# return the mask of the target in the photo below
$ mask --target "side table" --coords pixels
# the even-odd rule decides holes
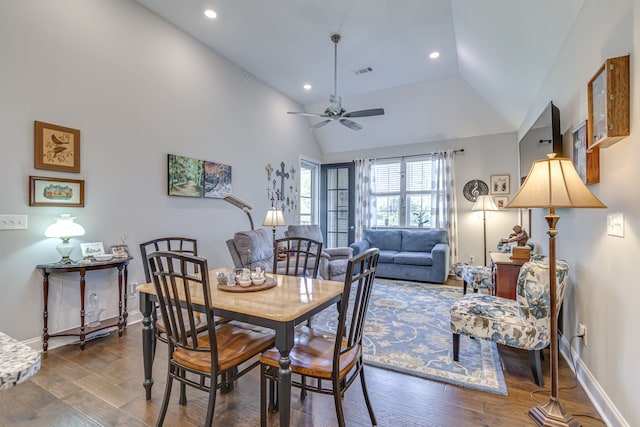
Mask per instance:
[[[42,337],[43,345],[43,352],[47,351],[49,338],[59,336],[78,336],[80,341],[80,349],[84,350],[86,335],[101,330],[117,326],[119,336],[122,336],[123,329],[126,325],[128,315],[127,308],[127,299],[123,298],[128,272],[128,264],[132,257],[126,258],[114,258],[109,261],[85,263],[59,264],[60,263],[42,264],[35,266],[43,272],[43,333]],[[80,327],[73,328],[49,335],[48,328],[48,306],[49,278],[50,274],[70,273],[71,272],[78,272],[80,276]],[[85,325],[85,301],[86,271],[116,268],[118,272],[118,315],[101,321],[100,325],[93,327]]]
[[[508,253],[490,252],[491,268],[494,280],[495,288],[495,295],[515,300],[516,298],[516,290],[519,273],[522,266],[527,260],[517,259],[512,259]]]

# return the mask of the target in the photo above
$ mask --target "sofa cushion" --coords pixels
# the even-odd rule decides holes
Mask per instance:
[[[402,238],[401,230],[363,230],[363,238],[370,242],[370,247],[374,247],[376,248],[396,251],[400,251]],[[379,262],[383,262],[381,258]]]
[[[407,252],[403,251],[395,254],[392,261],[396,264],[411,265],[430,266],[434,264],[430,253],[424,252]]]
[[[394,263],[394,259],[398,251],[390,250],[380,250],[379,255],[379,263],[387,263],[392,264]]]
[[[437,243],[448,243],[448,232],[445,230],[402,230],[402,238],[401,251],[430,252]]]

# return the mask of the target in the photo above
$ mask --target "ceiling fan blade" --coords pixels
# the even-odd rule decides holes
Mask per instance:
[[[359,124],[353,121],[346,119],[342,118],[338,121],[340,121],[340,123],[349,128],[355,131],[361,130],[363,128],[362,125]]]
[[[316,113],[298,112],[287,112],[287,114],[298,115],[302,116],[317,117],[325,117],[324,115]]]
[[[354,117],[352,118],[361,117],[366,117],[373,116],[384,115],[384,109],[382,108],[375,108],[377,109],[372,109],[355,111],[346,113],[341,116],[346,117]]]
[[[308,128],[309,131],[313,131],[322,127],[334,120],[328,119],[330,120],[325,120],[314,125]]]

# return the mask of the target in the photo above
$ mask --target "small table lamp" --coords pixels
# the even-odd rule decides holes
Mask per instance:
[[[264,226],[268,226],[272,227],[273,233],[273,237],[274,251],[275,249],[275,241],[276,227],[280,226],[284,226],[286,225],[282,211],[276,208],[277,207],[273,207],[268,210],[262,225]]]
[[[85,229],[80,225],[74,222],[75,218],[68,214],[61,214],[61,217],[57,219],[57,222],[47,227],[44,233],[46,237],[52,237],[59,238],[63,241],[56,248],[62,257],[60,261],[57,262],[60,264],[71,264],[73,263],[69,256],[72,251],[74,246],[69,241],[71,237],[81,236],[85,234]]]
[[[549,208],[549,214],[545,216],[548,226],[547,233],[549,237],[550,311],[550,349],[551,355],[550,368],[551,384],[549,401],[530,410],[529,415],[538,426],[580,426],[579,422],[570,414],[563,409],[558,398],[558,348],[557,323],[558,309],[556,299],[556,225],[560,217],[555,212],[555,208],[607,208],[598,198],[594,196],[583,182],[573,165],[572,160],[568,158],[556,158],[556,153],[550,153],[548,159],[535,161],[525,181],[510,203],[505,207],[510,208]]]
[[[487,263],[486,251],[486,211],[497,211],[498,209],[491,196],[487,195],[478,195],[475,203],[471,211],[482,211],[483,225],[483,238],[484,246],[483,244],[484,267]]]

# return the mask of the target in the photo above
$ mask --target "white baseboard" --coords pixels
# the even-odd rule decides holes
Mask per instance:
[[[569,342],[564,335],[560,335],[560,353],[573,371],[575,365],[575,374],[578,381],[582,386],[590,400],[608,427],[630,427],[629,423],[625,420],[606,393],[601,387],[574,349],[572,354],[570,350]]]

